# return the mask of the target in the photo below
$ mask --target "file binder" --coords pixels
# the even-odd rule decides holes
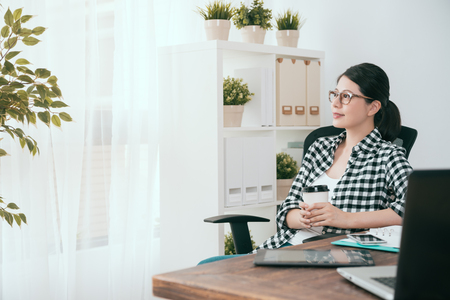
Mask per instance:
[[[242,165],[243,157],[243,142],[242,138],[224,138],[224,148],[225,180],[225,206],[228,207],[237,206],[241,206],[243,202],[243,163]]]
[[[259,203],[271,202],[276,200],[275,195],[276,173],[276,160],[275,137],[260,137],[258,145],[259,151],[257,152],[259,161]]]
[[[244,148],[243,153],[243,205],[255,204],[258,203],[259,195],[258,191],[259,189],[259,180],[258,176],[259,170],[259,166],[261,162],[257,154],[259,151],[258,138],[243,138],[243,145]]]
[[[320,126],[320,61],[305,61],[306,67],[306,116],[308,126]]]
[[[306,64],[301,60],[278,58],[276,64],[276,124],[279,126],[303,126],[307,124],[306,120]]]

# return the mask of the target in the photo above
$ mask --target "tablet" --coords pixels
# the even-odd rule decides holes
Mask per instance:
[[[371,266],[375,265],[373,258],[368,250],[352,250],[338,249],[324,250],[302,249],[259,249],[253,262],[255,265],[266,266],[296,266],[319,267],[343,267],[366,266]]]

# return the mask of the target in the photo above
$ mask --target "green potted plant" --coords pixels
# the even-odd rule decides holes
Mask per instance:
[[[204,24],[207,40],[228,40],[231,24],[230,20],[235,13],[235,9],[231,5],[231,3],[228,3],[222,0],[217,0],[212,2],[207,3],[204,9],[199,7],[198,6],[196,12],[204,18],[205,22]]]
[[[224,254],[227,255],[235,255],[236,253],[233,237],[231,232],[225,234],[224,242],[225,246]],[[256,248],[256,244],[254,240],[252,235],[250,235],[251,242],[252,244],[252,248],[254,249]]]
[[[255,43],[263,44],[265,36],[267,30],[272,30],[271,18],[272,19],[272,9],[266,9],[262,6],[264,4],[262,0],[253,0],[251,7],[246,7],[244,3],[241,3],[241,7],[235,11],[236,13],[233,18],[233,22],[237,28],[241,30],[242,37],[244,42]]]
[[[301,17],[298,12],[293,12],[289,9],[283,13],[279,14],[275,19],[276,24],[275,26],[278,30],[276,33],[277,42],[279,46],[297,47],[298,43],[299,36],[299,32],[301,28],[304,24],[306,20]]]
[[[15,128],[7,123],[13,120],[20,123],[37,125],[37,119],[48,126],[52,124],[61,128],[61,121],[69,122],[73,120],[70,115],[64,112],[58,112],[57,110],[68,106],[62,100],[62,94],[57,83],[57,77],[51,74],[49,70],[37,67],[34,71],[27,67],[32,64],[21,55],[21,51],[12,50],[18,45],[34,46],[41,41],[35,37],[42,34],[46,29],[40,26],[30,29],[22,26],[34,16],[22,14],[21,8],[11,12],[9,8],[4,15],[5,26],[1,27],[0,45],[4,46],[0,48],[0,132],[6,133],[14,139],[17,138],[22,148],[26,147],[33,156],[39,153],[37,142],[20,128]],[[0,196],[0,216],[12,226],[14,221],[19,225],[28,222],[24,213],[12,213],[20,208],[15,203],[5,203]],[[5,150],[0,149],[0,157],[8,155]]]
[[[287,196],[294,179],[300,169],[297,165],[297,161],[294,160],[292,156],[284,152],[276,153],[277,167],[277,200],[284,200]]]
[[[223,97],[224,127],[240,127],[241,125],[244,108],[244,104],[251,100],[254,94],[249,91],[247,83],[243,83],[243,78],[234,78],[229,76],[224,78],[223,85]]]

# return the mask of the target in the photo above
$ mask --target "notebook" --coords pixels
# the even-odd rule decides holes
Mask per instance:
[[[369,230],[370,234],[377,236],[386,241],[387,242],[383,244],[373,245],[362,245],[348,238],[332,242],[332,244],[340,246],[358,247],[360,248],[376,250],[392,252],[399,252],[401,234],[402,230],[402,226],[389,226],[381,228],[373,228]]]
[[[448,288],[450,280],[450,236],[448,232],[450,228],[450,170],[419,170],[411,173],[409,178],[399,255],[398,266],[382,266],[351,268],[338,268],[337,271],[345,278],[365,289],[384,299],[450,299],[450,289]]]

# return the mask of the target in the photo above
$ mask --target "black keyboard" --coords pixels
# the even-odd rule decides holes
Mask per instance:
[[[395,289],[396,277],[373,277],[372,279],[376,280],[376,281],[381,283],[393,289]]]

